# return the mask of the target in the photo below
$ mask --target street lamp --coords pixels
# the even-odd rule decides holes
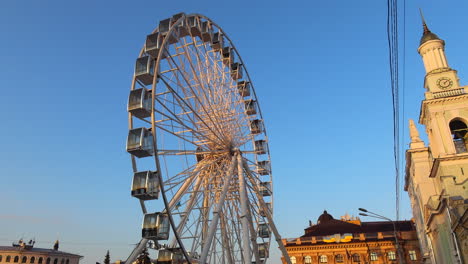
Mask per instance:
[[[359,213],[359,215],[364,216],[376,218],[386,220],[391,222],[393,226],[394,236],[396,245],[398,260],[400,264],[404,263],[403,260],[397,235],[396,226],[394,221],[389,218],[367,210],[363,208],[358,208],[359,211],[366,212],[364,213]]]

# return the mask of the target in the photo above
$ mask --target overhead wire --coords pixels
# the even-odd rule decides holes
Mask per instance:
[[[393,121],[393,151],[395,171],[395,202],[396,220],[399,220],[400,210],[400,155],[400,123],[399,78],[399,68],[398,35],[398,0],[387,0],[387,34],[389,53],[389,62],[390,76],[392,99]]]

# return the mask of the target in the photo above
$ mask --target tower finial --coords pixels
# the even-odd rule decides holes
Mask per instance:
[[[422,20],[423,28],[423,34],[426,34],[431,32],[428,28],[421,8],[419,8],[420,14]]]
[[[413,120],[411,118],[409,121],[410,138],[411,138],[410,148],[412,149],[417,148],[423,148],[424,146],[424,142],[420,139],[418,130],[417,129]]]

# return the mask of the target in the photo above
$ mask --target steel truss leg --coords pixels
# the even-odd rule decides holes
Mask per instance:
[[[235,166],[237,162],[236,159],[236,153],[232,158],[230,168],[229,168],[227,177],[224,183],[222,191],[218,202],[215,206],[213,213],[213,218],[208,229],[208,233],[207,237],[203,241],[202,253],[200,259],[200,264],[205,264],[207,259],[208,253],[211,247],[211,245],[218,223],[220,213],[224,204],[225,198],[230,186],[230,183],[233,177],[234,171]]]
[[[239,185],[240,202],[241,208],[241,213],[240,217],[242,228],[242,248],[244,263],[251,263],[252,258],[250,245],[249,230],[249,225],[248,212],[249,214],[248,205],[248,201],[243,170],[242,167],[242,158],[239,153],[237,156],[237,165]]]
[[[290,260],[289,256],[282,242],[281,237],[273,221],[273,220],[272,216],[261,195],[259,189],[258,184],[255,180],[250,170],[244,159],[243,164],[243,166],[251,182],[252,186],[255,190],[255,193],[260,203],[261,208],[266,212],[265,215],[267,218],[269,226],[271,229],[275,237],[275,239],[285,260],[287,264],[292,264]]]

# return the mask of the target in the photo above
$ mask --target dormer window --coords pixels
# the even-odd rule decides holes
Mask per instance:
[[[468,146],[468,128],[466,124],[462,121],[458,119],[455,119],[450,122],[449,126],[451,131],[452,137],[456,151],[456,153],[463,153],[467,152]]]

